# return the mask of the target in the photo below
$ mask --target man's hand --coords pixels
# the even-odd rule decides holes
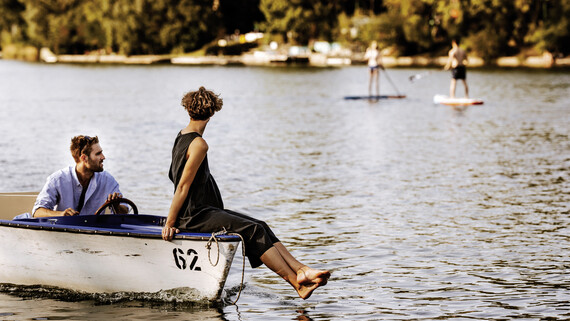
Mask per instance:
[[[109,194],[107,198],[107,201],[110,201],[118,198],[122,198],[123,197],[121,193],[116,192],[116,193]]]
[[[129,209],[127,206],[123,205],[119,205],[114,208],[116,214],[128,214],[129,210]],[[115,199],[121,198],[123,197],[121,193],[116,192],[116,193],[109,194],[107,198],[107,201],[111,201]]]
[[[74,216],[79,214],[80,213],[72,208],[68,208],[62,212],[62,216]]]

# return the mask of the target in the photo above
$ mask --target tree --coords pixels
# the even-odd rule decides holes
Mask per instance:
[[[166,54],[174,52],[181,52],[192,51],[213,40],[217,34],[220,27],[219,13],[214,10],[211,0],[137,0],[133,3],[128,1],[115,1],[111,7],[112,17],[110,21],[112,32],[115,36],[114,42],[119,51],[128,54]]]
[[[225,34],[230,34],[237,30],[241,33],[245,33],[256,30],[259,23],[264,21],[264,16],[259,7],[259,0],[220,0],[220,10],[222,17]]]
[[[24,5],[17,0],[0,0],[0,12],[3,12],[0,16],[0,31],[2,34],[2,43],[6,42],[21,41],[25,40],[25,35],[21,28],[24,24],[24,21],[22,17],[22,13],[25,9]]]
[[[266,22],[262,25],[263,31],[274,34],[280,35],[289,42],[305,45],[312,40],[322,38],[330,41],[332,37],[332,32],[337,23],[337,17],[339,13],[337,4],[334,2],[314,0],[260,0],[260,8],[264,15]]]
[[[24,7],[21,16],[31,43],[36,46],[52,48],[56,53],[69,53],[80,54],[90,50],[109,48],[125,54],[161,54],[195,49],[212,40],[217,34],[219,23],[219,14],[213,9],[211,0],[139,0],[131,1],[109,0],[19,0]]]
[[[13,43],[51,48],[56,53],[82,53],[93,50],[106,49],[125,54],[162,54],[186,52],[198,49],[225,33],[233,33],[236,29],[243,33],[253,29],[280,36],[289,43],[307,45],[313,40],[344,41],[361,45],[377,39],[384,47],[393,46],[401,55],[441,54],[447,51],[451,37],[463,37],[462,45],[475,54],[489,61],[501,56],[531,53],[539,54],[546,50],[559,55],[570,55],[570,0],[333,0],[329,1],[309,0],[49,0],[0,0],[0,27],[2,44]],[[356,37],[353,30],[358,30]]]
[[[534,12],[534,17],[533,22],[530,27],[529,33],[526,35],[525,40],[535,45],[538,50],[547,50],[558,55],[566,55],[570,54],[570,0],[557,0],[549,1],[536,1]]]

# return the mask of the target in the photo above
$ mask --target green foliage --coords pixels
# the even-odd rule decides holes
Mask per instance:
[[[2,13],[0,16],[0,31],[2,31],[3,37],[2,43],[20,42],[24,40],[24,34],[21,28],[24,24],[22,13],[25,9],[24,5],[17,0],[0,0],[0,12]]]
[[[406,42],[404,36],[404,22],[393,12],[387,12],[378,16],[369,17],[365,18],[361,17],[357,19],[355,25],[360,25],[357,39],[365,49],[372,41],[377,41],[381,49],[389,46],[397,47],[399,53],[405,46]],[[366,22],[363,25],[362,22]]]
[[[82,53],[93,50],[105,49],[126,54],[163,54],[193,50],[212,40],[216,36],[220,20],[218,14],[214,11],[210,0],[137,0],[131,1],[107,0],[18,0],[22,7],[19,15],[23,18],[19,25],[24,25],[31,44],[40,47],[46,46],[53,49],[55,53]],[[7,30],[7,21],[0,26]],[[13,14],[19,13],[14,9]],[[2,0],[7,4],[9,0]]]
[[[294,44],[308,45],[314,40],[340,41],[362,47],[375,40],[383,47],[391,47],[401,55],[440,54],[448,50],[451,37],[462,37],[462,46],[489,61],[500,56],[519,54],[530,49],[539,53],[546,50],[563,55],[570,55],[570,0],[337,0],[331,1],[309,0],[52,0],[0,0],[0,29],[3,44],[18,42],[39,47],[47,46],[57,53],[81,53],[100,49],[127,54],[167,54],[193,51],[213,42],[218,37],[238,31],[245,32],[257,29],[268,34],[268,39],[279,39]]]
[[[337,23],[338,9],[334,2],[315,0],[260,0],[260,9],[265,16],[266,22],[261,25],[262,31],[281,35],[290,42],[296,44],[307,44],[312,40],[319,39],[332,40],[333,30]]]
[[[380,19],[370,19],[370,27],[380,32],[377,39],[383,43],[397,47],[405,55],[440,52],[442,48],[448,47],[451,37],[461,37],[465,46],[473,53],[489,61],[500,56],[515,55],[525,48],[534,47],[540,51],[545,50],[569,54],[570,40],[570,0],[453,0],[447,1],[425,0],[384,0],[386,11],[380,15]],[[370,32],[364,27],[363,39],[368,40]],[[391,21],[388,25],[379,21]]]
[[[535,44],[538,50],[547,50],[559,54],[570,54],[570,0],[554,0],[549,2],[543,0],[537,14],[542,17],[538,22],[532,25],[528,34],[525,39],[529,43]]]

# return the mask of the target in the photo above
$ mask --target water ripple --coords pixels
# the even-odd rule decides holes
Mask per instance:
[[[408,94],[407,100],[374,102],[342,101],[341,96],[364,93],[366,73],[362,68],[306,69],[153,66],[103,67],[56,65],[51,66],[0,61],[6,77],[0,77],[1,191],[38,191],[48,174],[72,161],[67,152],[69,138],[77,133],[99,134],[106,154],[106,169],[119,179],[123,193],[135,201],[143,212],[166,214],[174,188],[167,177],[172,140],[188,119],[178,102],[183,93],[203,84],[222,93],[225,108],[210,121],[205,137],[210,146],[209,160],[228,208],[245,212],[267,221],[290,250],[301,262],[332,270],[333,278],[308,301],[298,300],[289,285],[266,269],[246,269],[246,285],[238,306],[202,307],[148,305],[140,298],[132,304],[98,306],[95,313],[88,302],[27,300],[21,305],[10,296],[0,295],[1,318],[17,315],[66,319],[137,316],[147,319],[174,317],[210,320],[337,320],[434,320],[503,320],[515,318],[561,320],[570,318],[570,280],[567,273],[570,266],[570,148],[568,120],[570,75],[558,72],[470,70],[471,94],[485,99],[485,105],[460,111],[430,104],[432,95],[447,90],[449,75],[435,72],[424,84],[410,84],[407,78],[419,70],[388,70],[392,79]],[[226,299],[236,294],[242,272],[235,263],[228,277]],[[23,128],[43,128],[41,136]]]

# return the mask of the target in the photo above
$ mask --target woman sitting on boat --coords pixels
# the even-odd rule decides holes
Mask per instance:
[[[167,219],[162,231],[163,239],[169,241],[181,230],[211,233],[225,228],[228,232],[237,233],[243,237],[246,254],[251,265],[254,268],[264,264],[279,275],[294,287],[300,297],[304,299],[309,298],[315,289],[326,284],[330,275],[330,271],[313,269],[296,260],[274,234],[266,223],[246,215],[225,209],[219,190],[214,179],[210,173],[207,158],[208,145],[202,137],[210,118],[222,108],[223,102],[219,96],[201,86],[198,91],[189,92],[182,98],[182,105],[189,113],[190,123],[180,131],[175,140],[172,152],[172,159],[169,175],[175,186],[175,191]]]

